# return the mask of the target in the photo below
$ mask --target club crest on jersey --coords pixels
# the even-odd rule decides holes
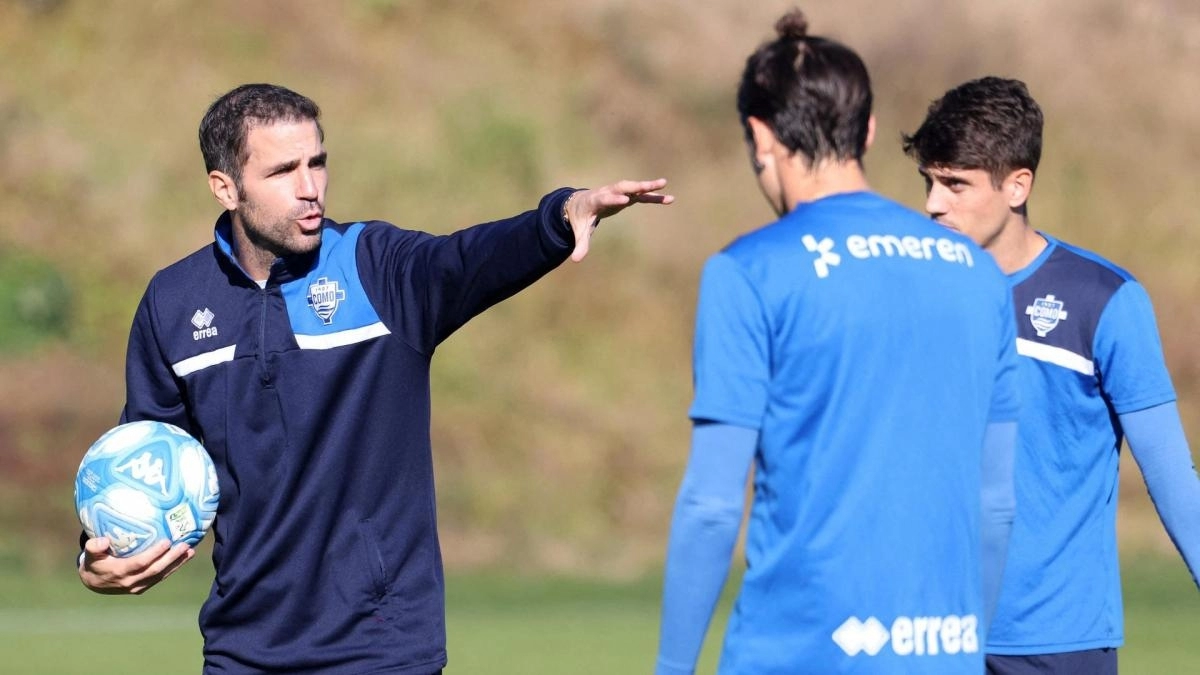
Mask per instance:
[[[327,277],[319,277],[314,284],[310,285],[307,299],[309,305],[325,325],[330,325],[341,301],[345,299],[345,291],[341,290],[337,280],[330,281]]]
[[[1065,310],[1063,301],[1056,299],[1054,295],[1049,294],[1042,298],[1036,298],[1031,305],[1026,307],[1025,314],[1030,317],[1030,321],[1036,332],[1038,337],[1044,337],[1062,321],[1068,319],[1068,314]]]

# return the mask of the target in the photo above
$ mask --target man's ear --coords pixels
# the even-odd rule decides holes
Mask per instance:
[[[1024,207],[1030,195],[1034,179],[1034,173],[1029,168],[1019,168],[1011,172],[1005,179],[1002,188],[1006,193],[1006,198],[1011,209],[1019,209]]]
[[[870,149],[875,139],[876,131],[876,119],[873,114],[869,116],[868,123],[867,134],[863,150],[866,151]]]
[[[240,201],[240,195],[236,184],[232,177],[225,173],[218,170],[213,170],[208,175],[210,189],[217,201],[227,210],[231,211],[235,210]]]
[[[751,157],[756,173],[760,173],[766,168],[774,164],[774,150],[778,141],[772,128],[764,120],[751,116],[746,119],[750,127],[752,138]]]

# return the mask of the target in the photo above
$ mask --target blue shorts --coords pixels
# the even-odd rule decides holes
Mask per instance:
[[[987,655],[986,660],[986,675],[1117,675],[1118,658],[1116,648],[1103,648],[1082,651],[1035,655]]]

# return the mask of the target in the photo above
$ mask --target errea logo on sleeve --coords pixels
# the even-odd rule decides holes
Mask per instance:
[[[890,629],[872,615],[864,621],[855,616],[850,617],[832,632],[831,638],[847,655],[852,657],[863,654],[869,657],[877,655],[888,645],[897,656],[936,656],[940,654],[952,655],[962,653],[975,653],[979,651],[978,624],[976,615],[948,615],[944,616],[899,616],[892,623]]]
[[[973,267],[973,256],[966,244],[944,237],[926,237],[886,235],[855,235],[847,236],[842,247],[853,258],[862,260],[897,257],[928,261],[938,260]],[[819,256],[812,261],[817,278],[828,278],[831,268],[841,264],[842,256],[836,252],[836,242],[827,236],[818,241],[813,235],[804,235],[801,240],[807,250]]]

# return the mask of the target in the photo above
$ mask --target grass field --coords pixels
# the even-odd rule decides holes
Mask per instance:
[[[471,575],[448,578],[448,621],[450,660],[447,674],[530,675],[571,673],[577,675],[650,672],[656,647],[659,581],[651,579],[625,584],[579,580]],[[0,672],[28,675],[126,675],[135,671],[166,675],[200,672],[200,643],[195,614],[206,590],[208,568],[203,562],[190,565],[167,583],[141,598],[100,597],[87,593],[69,573],[55,576],[0,575]],[[1121,672],[1131,675],[1193,673],[1200,658],[1200,644],[1191,641],[1200,633],[1200,602],[1182,564],[1173,559],[1139,558],[1124,561],[1128,646],[1121,651]],[[714,673],[719,638],[729,606],[728,599],[710,633],[699,673]]]

